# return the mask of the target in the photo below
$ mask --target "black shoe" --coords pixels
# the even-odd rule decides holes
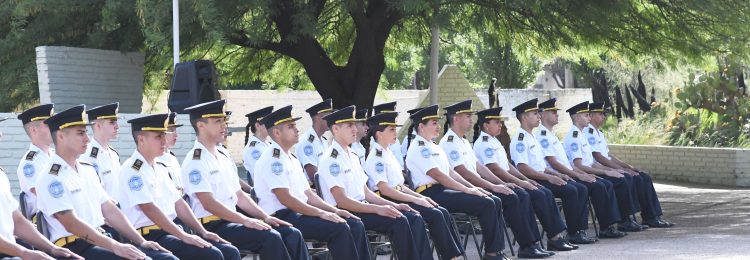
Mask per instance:
[[[594,238],[588,237],[588,236],[585,231],[580,230],[571,235],[569,234],[567,239],[570,243],[577,244],[592,244],[597,242],[598,241]]]
[[[604,238],[619,238],[623,237],[627,235],[627,234],[628,233],[617,230],[613,225],[605,229],[599,231],[599,237]]]
[[[669,228],[674,226],[675,224],[664,220],[660,217],[656,217],[656,218],[644,221],[643,222],[644,225],[655,228]]]
[[[570,245],[563,238],[559,238],[555,240],[548,239],[547,244],[547,249],[551,251],[569,251],[573,250],[577,248]]]
[[[549,251],[542,247],[541,242],[537,242],[533,245],[532,245],[534,248],[541,252],[550,255],[548,256],[552,256],[556,254],[555,252]]]
[[[520,248],[518,254],[518,258],[534,258],[532,259],[546,258],[550,256],[550,254],[546,253],[544,253],[533,246],[528,246],[530,247]]]
[[[618,228],[616,228],[620,231],[627,232],[639,232],[644,230],[640,225],[629,219],[618,224]]]

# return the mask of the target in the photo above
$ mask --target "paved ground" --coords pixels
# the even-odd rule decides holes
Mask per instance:
[[[602,240],[596,244],[582,246],[581,249],[570,252],[561,252],[549,259],[711,259],[750,259],[750,189],[732,189],[724,187],[714,187],[680,183],[661,183],[656,184],[665,214],[665,218],[678,224],[672,229],[651,229],[643,232],[631,233],[626,238],[611,240]],[[479,259],[474,246],[469,245],[468,259]],[[390,257],[382,256],[377,259],[388,259]],[[591,229],[588,234],[594,234]]]

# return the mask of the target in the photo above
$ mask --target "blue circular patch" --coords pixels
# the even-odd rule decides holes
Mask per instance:
[[[579,148],[578,143],[572,143],[570,147],[570,149],[574,152],[578,151]]]
[[[139,191],[142,189],[143,185],[143,181],[141,177],[139,176],[132,176],[128,181],[128,183],[130,190],[135,191]]]
[[[48,190],[51,195],[55,198],[61,198],[64,192],[64,188],[61,182],[57,181],[53,181],[48,187]]]
[[[201,173],[197,170],[194,170],[189,173],[189,182],[192,184],[196,185],[200,183],[202,179],[202,177]]]
[[[547,148],[549,146],[549,142],[548,139],[542,139],[540,142],[540,143],[543,148]]]
[[[491,148],[486,148],[484,152],[484,153],[487,158],[492,158],[494,155],[494,150]]]
[[[24,176],[29,178],[33,176],[35,172],[35,169],[33,165],[29,163],[29,164],[24,165],[23,170],[23,172]]]
[[[303,150],[305,155],[310,156],[313,154],[313,147],[310,145],[308,145],[303,148]]]
[[[385,167],[383,163],[382,162],[378,162],[377,164],[376,162],[375,169],[377,173],[383,173],[385,169]]]
[[[457,151],[453,150],[454,151],[451,151],[449,155],[450,155],[451,160],[456,161],[460,160],[459,159],[459,153]]]
[[[525,151],[525,145],[522,143],[517,143],[516,146],[516,151],[520,153]]]
[[[592,145],[594,145],[596,141],[596,140],[593,136],[588,138],[588,143]]]
[[[272,172],[276,175],[281,175],[281,174],[283,171],[283,165],[279,162],[277,161],[272,164],[271,167]]]
[[[340,166],[336,163],[334,163],[329,166],[329,170],[331,174],[331,175],[336,176],[340,173]]]
[[[431,153],[429,149],[427,148],[423,148],[421,151],[421,155],[425,158],[430,158]]]
[[[94,168],[97,174],[99,173],[99,168],[98,164],[94,163],[92,163],[92,165]]]
[[[261,152],[258,150],[253,150],[251,153],[252,158],[256,160],[261,156]]]

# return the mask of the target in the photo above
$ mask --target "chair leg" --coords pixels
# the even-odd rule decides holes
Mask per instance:
[[[588,200],[588,204],[591,220],[592,218],[592,222],[596,237],[599,237],[599,230],[597,221],[596,214],[594,210],[593,205],[591,201],[591,199]]]
[[[515,235],[513,242],[511,242],[509,233],[507,227],[503,230],[503,232],[506,238],[506,240],[509,246],[510,251],[512,256],[515,256],[514,243],[515,245]]]

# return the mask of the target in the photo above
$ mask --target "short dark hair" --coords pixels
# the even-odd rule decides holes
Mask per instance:
[[[54,145],[57,146],[57,139],[56,135],[59,130],[54,130],[50,132],[51,134],[52,140]]]
[[[194,119],[190,119],[191,126],[192,126],[197,136],[199,133],[199,131],[197,125],[198,122],[202,122],[207,123],[207,120],[204,118],[192,118]]]
[[[138,141],[137,136],[141,134],[143,132],[141,131],[132,131],[132,135],[133,139],[136,144],[137,145],[138,145]]]

